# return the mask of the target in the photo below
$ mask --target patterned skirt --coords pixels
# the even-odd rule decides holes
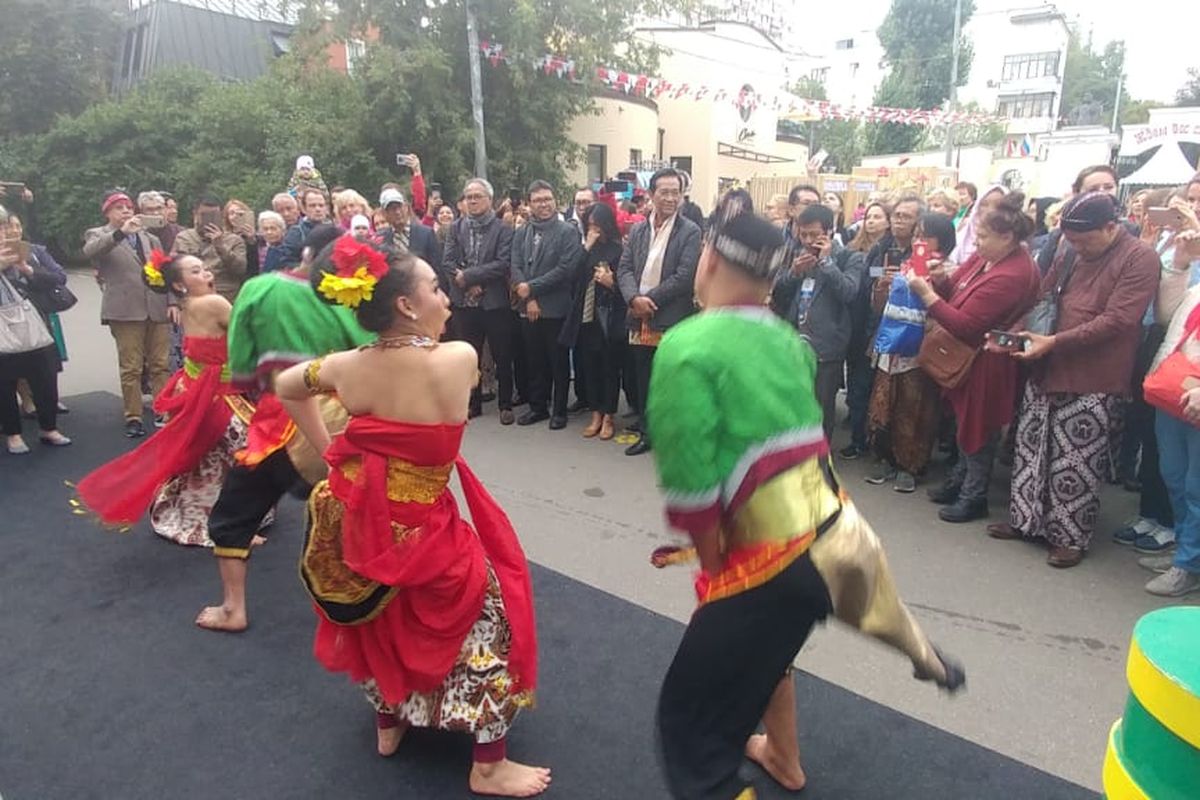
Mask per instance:
[[[1118,396],[1106,394],[1046,394],[1031,380],[1026,386],[1018,416],[1010,504],[1010,525],[1027,537],[1046,539],[1052,546],[1088,549],[1100,506],[1099,486],[1110,477],[1114,463],[1114,447],[1121,424],[1123,404]]]
[[[453,732],[473,734],[476,742],[483,744],[500,740],[505,736],[523,705],[509,690],[508,658],[510,643],[510,632],[497,579],[489,567],[488,586],[480,616],[467,635],[458,660],[439,688],[430,693],[413,693],[400,704],[392,708],[385,702],[372,678],[361,684],[368,700],[378,712],[394,712],[398,719],[416,727],[427,727]]]
[[[245,446],[247,427],[238,415],[234,414],[224,436],[218,445],[208,452],[193,470],[185,474],[176,476],[162,486],[151,508],[149,516],[152,530],[157,534],[180,545],[213,547],[208,535],[209,514],[218,497],[227,472],[234,461],[234,453]]]
[[[868,412],[869,426],[876,454],[901,470],[919,476],[926,470],[938,432],[941,410],[940,389],[921,369],[914,369],[900,373],[892,373],[876,368]]]

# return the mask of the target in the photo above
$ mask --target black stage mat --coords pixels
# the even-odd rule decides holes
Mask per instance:
[[[64,478],[74,479],[129,444],[119,432],[119,400],[97,393],[68,400],[74,412],[62,422],[77,444],[65,451],[41,447],[22,459],[0,454],[3,509],[0,551],[0,792],[6,800],[159,800],[467,798],[468,739],[414,730],[398,755],[385,761],[374,754],[373,713],[358,691],[342,677],[325,673],[310,656],[313,614],[295,573],[302,511],[299,501],[284,501],[272,541],[251,560],[251,631],[236,637],[203,632],[191,625],[198,608],[220,597],[212,555],[175,546],[138,527],[131,535],[106,532],[70,512]],[[554,783],[547,796],[563,798],[665,798],[654,750],[652,717],[657,689],[681,632],[681,625],[546,569],[535,567],[542,675],[538,709],[521,716],[509,740],[512,757],[554,767]],[[874,703],[817,678],[800,674],[798,690],[809,798],[923,798],[987,800],[1093,798],[1094,793]],[[791,797],[747,764],[765,798]]]

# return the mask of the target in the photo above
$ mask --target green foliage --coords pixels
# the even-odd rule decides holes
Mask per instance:
[[[1186,82],[1178,91],[1175,98],[1177,106],[1200,106],[1200,69],[1196,68],[1188,68],[1187,73],[1188,77]]]
[[[285,62],[269,75],[248,84],[225,84],[208,75],[190,70],[160,72],[124,97],[100,102],[75,118],[62,118],[48,133],[0,144],[0,173],[28,180],[38,194],[41,234],[69,253],[79,249],[83,229],[100,223],[98,205],[103,192],[117,184],[134,193],[148,189],[168,189],[180,196],[182,206],[201,193],[211,192],[225,199],[236,197],[256,208],[267,208],[273,194],[286,188],[297,154],[311,153],[330,184],[340,183],[369,191],[390,177],[373,156],[367,135],[368,106],[362,85],[332,70],[302,71]]]
[[[0,95],[0,140],[49,129],[59,115],[76,114],[105,95],[112,70],[119,30],[115,17],[90,0],[6,0],[0,31],[0,76],[4,76],[4,88]]]
[[[825,120],[820,122],[792,123],[794,134],[802,136],[809,140],[810,152],[815,155],[822,148],[830,154],[821,170],[848,173],[862,162],[864,140],[861,126],[857,121]],[[828,100],[825,86],[818,80],[807,75],[795,83],[789,90],[799,97],[816,100]]]
[[[1069,42],[1064,74],[1064,84],[1060,115],[1069,125],[1110,125],[1112,120],[1118,85],[1124,72],[1125,51],[1123,42],[1111,41],[1098,53],[1094,48],[1090,37],[1086,40],[1081,39],[1077,32],[1073,31]],[[1129,109],[1132,100],[1122,84],[1121,93],[1121,108]],[[1122,121],[1132,121],[1122,117]]]
[[[474,169],[464,3],[417,0],[340,0],[336,23],[328,24],[326,3],[309,2],[292,36],[292,54],[274,62],[268,75],[247,83],[222,83],[211,76],[188,70],[159,72],[121,98],[104,98],[103,84],[113,70],[90,57],[73,60],[55,48],[46,51],[71,64],[75,81],[87,63],[88,91],[79,93],[69,86],[57,97],[28,70],[50,65],[15,47],[25,60],[0,62],[19,77],[6,85],[37,87],[38,111],[37,124],[11,130],[22,135],[0,140],[0,178],[29,182],[38,197],[40,234],[68,253],[79,250],[83,229],[99,223],[98,204],[103,192],[117,184],[134,193],[148,189],[170,189],[185,207],[202,191],[241,199],[256,208],[267,208],[272,194],[286,188],[297,154],[312,154],[328,185],[350,185],[370,196],[382,182],[400,178],[394,155],[411,151],[421,156],[427,181],[441,182],[452,195]],[[482,66],[490,180],[497,186],[523,186],[537,177],[549,180],[566,192],[566,174],[584,152],[566,137],[572,118],[593,109],[590,76],[598,64],[647,73],[656,68],[657,50],[628,40],[637,15],[699,8],[699,0],[612,0],[601,5],[585,0],[477,0],[480,40],[502,43],[513,62]],[[351,77],[327,68],[326,46],[342,36],[371,42]],[[71,7],[106,41],[116,41],[93,13],[91,0],[9,0],[34,7]],[[530,61],[549,52],[575,62],[578,81],[536,72]],[[82,28],[70,19],[68,43],[81,53],[89,53]],[[22,87],[0,101],[28,103]],[[47,73],[53,81],[67,80],[65,68]],[[59,109],[74,116],[51,117]],[[24,32],[27,41],[45,40]]]
[[[875,106],[932,109],[939,107],[948,99],[952,68],[955,0],[895,0],[877,33],[890,69],[875,95]],[[923,127],[888,123],[868,125],[865,133],[867,153],[875,154],[909,152],[919,147],[925,134]],[[961,35],[957,85],[964,85],[970,70],[973,52],[969,41]],[[962,0],[961,24],[964,28],[975,8],[974,0]]]

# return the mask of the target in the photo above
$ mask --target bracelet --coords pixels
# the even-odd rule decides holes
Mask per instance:
[[[303,373],[303,380],[305,387],[310,395],[318,395],[325,392],[320,383],[319,374],[323,362],[323,358],[318,358],[309,362]]]

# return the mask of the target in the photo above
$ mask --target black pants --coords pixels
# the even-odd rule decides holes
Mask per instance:
[[[864,451],[868,448],[868,437],[867,432],[869,405],[876,371],[868,357],[862,354],[853,354],[846,362],[847,403],[851,425],[851,444]]]
[[[555,416],[565,416],[567,412],[570,372],[569,349],[558,342],[565,320],[541,318],[535,321],[521,319],[521,328],[529,370],[529,402],[531,410],[543,413],[549,411]]]
[[[624,340],[607,338],[599,322],[584,323],[580,329],[576,351],[577,361],[576,368],[577,382],[581,369],[586,376],[584,399],[592,411],[612,415],[617,413],[624,363],[628,346]],[[577,394],[581,389],[577,383]]]
[[[496,367],[498,402],[499,410],[511,409],[513,400],[513,340],[512,311],[506,308],[491,310],[476,308],[455,307],[453,313],[457,321],[455,328],[457,337],[470,343],[481,355],[485,341],[489,347]],[[481,407],[481,391],[477,386],[472,393],[470,403],[473,410]]]
[[[588,379],[586,357],[578,345],[571,349],[571,356],[572,378],[576,402],[587,404],[590,396],[590,390],[588,386]]]
[[[747,739],[755,730],[774,691],[815,624],[833,611],[827,587],[806,553],[763,586],[700,607],[691,619],[663,683],[658,706],[659,744],[671,795],[688,800],[732,800],[747,786],[738,773]]]
[[[1168,492],[1159,468],[1159,452],[1155,429],[1155,409],[1144,401],[1142,385],[1155,356],[1165,337],[1165,328],[1155,325],[1145,330],[1142,341],[1136,354],[1132,384],[1132,397],[1126,409],[1125,427],[1121,450],[1120,478],[1129,477],[1140,446],[1142,459],[1136,474],[1141,487],[1139,505],[1139,515],[1169,528],[1174,526],[1174,516]]]
[[[0,355],[0,424],[6,437],[20,435],[22,431],[21,411],[16,396],[17,380],[24,378],[29,385],[32,398],[36,406],[39,428],[43,431],[54,431],[57,426],[56,420],[58,399],[57,374],[58,357],[56,347],[52,345],[31,352]]]
[[[819,361],[817,366],[814,390],[822,411],[824,435],[828,443],[832,443],[833,433],[836,423],[836,405],[837,395],[843,381],[844,361]]]
[[[249,557],[252,539],[258,531],[265,516],[289,490],[306,484],[295,469],[286,451],[279,449],[253,468],[237,465],[233,466],[227,474],[217,500],[210,513],[208,532],[214,544],[214,555],[221,557],[245,559]]]
[[[512,340],[511,352],[515,394],[527,402],[531,392],[529,364],[525,348],[520,316],[515,311],[510,313],[510,328]]]
[[[629,345],[628,349],[630,353],[630,362],[632,374],[632,383],[637,400],[643,438],[649,441],[649,434],[645,419],[653,359],[657,348],[643,345]]]

